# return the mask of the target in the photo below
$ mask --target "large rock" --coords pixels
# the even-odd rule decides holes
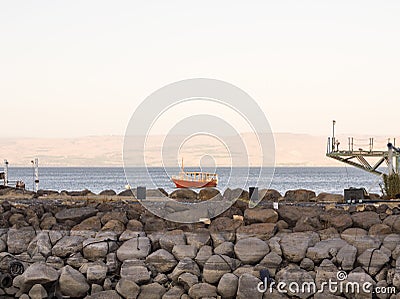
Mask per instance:
[[[272,237],[276,233],[277,229],[277,227],[275,223],[255,223],[248,225],[244,226],[240,226],[237,230],[236,235],[236,239],[239,240],[248,238],[253,237],[266,241]]]
[[[385,237],[383,241],[383,246],[392,251],[396,248],[396,246],[400,244],[400,235],[398,234],[390,234]]]
[[[35,236],[35,230],[30,226],[26,227],[18,228],[19,229],[13,228],[9,229],[7,235],[7,239],[8,253],[13,254],[19,254],[26,251],[29,245],[29,244]]]
[[[189,293],[189,296],[194,299],[209,298],[213,298],[217,297],[217,294],[216,287],[207,283],[200,283],[191,287],[188,293]]]
[[[157,283],[150,283],[152,284],[148,284],[141,286],[140,295],[139,293],[138,299],[161,299],[164,294],[165,294],[166,290],[163,286]],[[127,297],[125,298],[129,298],[131,297]]]
[[[315,282],[318,290],[324,289],[323,290],[325,295],[327,293],[332,293],[336,295],[340,295],[340,291],[338,291],[334,292],[334,290],[330,291],[331,290],[326,290],[323,286],[329,281],[335,282],[339,282],[337,277],[338,275],[338,269],[330,260],[326,259],[321,262],[321,263],[319,267],[317,267],[316,271]]]
[[[323,211],[322,208],[316,207],[306,207],[290,206],[284,205],[280,207],[277,211],[281,219],[283,220],[287,223],[292,227],[296,225],[297,222],[302,216],[311,218],[314,217],[321,215]]]
[[[87,267],[86,275],[89,282],[94,283],[100,284],[104,282],[108,269],[108,267],[102,262],[93,262],[95,263],[90,263]]]
[[[84,220],[80,223],[76,225],[71,229],[71,233],[69,233],[73,236],[81,236],[87,238],[94,237],[97,231],[101,230],[101,225],[100,218],[96,216],[94,216]]]
[[[348,212],[341,210],[336,209],[332,209],[327,212],[320,215],[320,220],[326,223],[326,226],[335,228],[340,232],[341,232],[348,228],[352,227],[353,223],[353,222],[352,218]]]
[[[282,196],[277,190],[271,189],[262,189],[260,190],[259,191],[259,195],[261,199],[262,197],[262,201],[277,201],[282,198]]]
[[[86,295],[90,288],[90,287],[85,278],[83,274],[68,265],[61,269],[61,272],[59,280],[59,286],[61,293],[65,296],[74,297],[72,298],[78,297],[82,297]]]
[[[101,241],[94,238],[90,238],[83,241],[83,254],[85,258],[91,261],[95,261],[99,259],[103,259],[108,253],[110,247],[111,247],[107,241]]]
[[[172,250],[172,253],[178,261],[186,257],[193,259],[196,257],[197,253],[197,249],[195,246],[191,245],[175,245]]]
[[[272,277],[274,277],[277,270],[281,265],[282,264],[282,260],[281,256],[274,252],[270,252],[265,256],[255,268],[257,270],[265,269],[266,267],[270,273]],[[305,260],[304,258],[303,261]]]
[[[137,261],[133,260],[127,260],[125,261],[124,261],[121,267],[121,278],[124,278],[134,282],[140,285],[149,282],[151,277],[150,274],[149,270],[144,266],[137,263]]]
[[[347,245],[348,245],[347,242],[339,238],[334,238],[336,239],[330,239],[321,241],[317,243],[313,247],[309,247],[307,251],[306,256],[315,262],[318,263],[324,259],[326,259],[334,257],[341,248]]]
[[[188,245],[192,245],[196,247],[198,249],[203,246],[205,245],[209,245],[211,240],[211,238],[209,230],[205,228],[201,228],[193,231],[187,232],[185,232],[186,240]]]
[[[214,248],[214,252],[215,254],[226,255],[233,258],[235,253],[234,252],[234,244],[231,242],[225,242]]]
[[[310,217],[306,216],[302,216],[296,223],[295,227],[293,229],[294,232],[298,232],[315,231],[321,230],[323,227],[320,221],[319,220],[319,216]]]
[[[316,195],[314,191],[302,189],[298,189],[296,190],[290,190],[286,191],[284,198],[289,201],[304,202],[308,202],[312,200],[312,198],[315,202]]]
[[[194,191],[190,189],[182,188],[184,189],[179,189],[172,192],[169,197],[173,199],[184,199],[195,200],[198,198],[198,194]]]
[[[157,272],[164,273],[168,272],[174,268],[177,264],[178,263],[172,254],[167,251],[164,249],[160,249],[150,254],[146,259],[146,263],[147,263],[153,266],[157,271]]]
[[[116,194],[117,193],[113,190],[104,190],[100,192],[99,195],[104,196],[115,196]]]
[[[316,290],[305,288],[305,292],[293,292],[293,289],[289,288],[290,283],[295,282],[300,286],[304,283],[314,283],[314,280],[310,273],[301,268],[297,265],[293,264],[289,264],[288,266],[280,270],[276,275],[276,283],[284,283],[285,289],[288,295],[293,296],[297,296],[303,299],[307,298],[314,294]]]
[[[198,283],[199,283],[199,279],[196,275],[189,273],[184,273],[180,275],[178,279],[179,284],[183,286],[186,291],[190,291],[188,290],[194,285]]]
[[[27,250],[31,257],[38,253],[45,257],[47,257],[51,254],[52,248],[51,242],[50,239],[48,232],[44,231],[40,231],[37,235],[31,242],[28,247]]]
[[[215,200],[219,199],[220,201],[222,198],[222,196],[218,190],[214,188],[204,188],[200,190],[198,195],[198,199],[203,201],[212,199]]]
[[[69,220],[77,222],[79,222],[85,219],[95,215],[97,214],[98,210],[92,207],[83,207],[79,208],[76,208],[64,209],[55,214],[56,219],[60,222],[64,222]]]
[[[48,296],[46,289],[40,284],[35,284],[31,289],[29,292],[29,297],[32,299],[38,299],[47,298]]]
[[[258,285],[261,281],[257,278],[250,274],[244,273],[246,274],[241,275],[238,281],[238,287],[237,294],[236,298],[241,299],[246,299],[250,298],[255,299],[260,299],[264,296],[263,295],[262,293],[258,291],[257,287]]]
[[[233,219],[226,217],[218,217],[214,219],[213,219],[210,225],[210,233],[215,246],[217,246],[226,241],[232,242],[235,240],[236,234],[236,229],[242,225],[242,222],[233,220]]]
[[[206,262],[213,254],[213,250],[211,246],[205,245],[200,248],[195,258],[196,263],[201,267],[203,267]]]
[[[112,290],[108,290],[106,291],[101,291],[93,294],[89,296],[85,297],[85,299],[119,299],[123,298],[116,292],[118,291]]]
[[[182,298],[184,293],[184,291],[181,287],[175,286],[170,289],[163,295],[162,299],[175,299]]]
[[[359,256],[357,260],[360,265],[371,275],[373,276],[377,274],[383,267],[386,264],[390,261],[390,256],[387,255],[383,250],[367,249]]]
[[[240,259],[243,263],[248,264],[254,264],[260,261],[265,255],[269,253],[269,248],[267,243],[257,238],[251,237],[252,238],[242,239],[237,242],[234,248],[235,253],[238,259]]]
[[[228,273],[234,270],[234,266],[230,257],[222,255],[212,255],[207,261],[204,265],[203,270],[203,277],[206,282],[213,284],[217,283],[222,276],[226,273]]]
[[[135,282],[125,278],[121,278],[118,282],[116,286],[116,290],[119,294],[125,298],[137,298],[138,294],[139,296],[140,288]]]
[[[29,290],[33,285],[37,284],[41,284],[43,285],[57,281],[59,277],[59,273],[53,268],[49,266],[42,262],[38,262],[29,266],[21,276],[20,279],[21,286],[20,288],[22,292]]]
[[[297,233],[292,233],[282,236],[280,243],[283,255],[288,261],[297,263],[301,261],[306,255],[307,249],[315,245],[319,240],[319,235],[313,232],[299,232]]]
[[[172,231],[168,231],[167,233],[163,234],[159,240],[160,246],[164,249],[170,252],[172,252],[173,247],[176,245],[186,245],[186,238],[184,232],[181,230],[174,230]]]
[[[358,256],[360,255],[367,249],[379,248],[379,247],[381,243],[379,239],[380,238],[376,238],[369,236],[365,230],[360,228],[349,228],[342,232],[341,237],[343,239],[349,243],[357,248],[357,252]]]
[[[244,215],[245,222],[250,224],[255,223],[275,223],[277,222],[279,217],[277,212],[275,211],[276,210],[257,207],[256,208],[246,209]]]
[[[341,265],[342,269],[346,271],[352,270],[356,259],[357,253],[357,248],[351,245],[346,245],[340,249],[336,257],[336,259],[339,265]]]
[[[317,197],[317,202],[327,202],[342,203],[344,202],[344,198],[343,195],[339,194],[325,193],[320,193]]]
[[[392,228],[393,232],[396,233],[400,234],[400,215],[391,215],[384,219],[383,223],[387,225]]]
[[[185,272],[193,274],[199,277],[201,273],[199,268],[198,266],[192,259],[188,258],[185,258],[180,261],[179,262],[172,272],[170,276],[173,281],[176,282],[181,274],[185,273]]]
[[[368,211],[364,211],[362,212],[358,212],[351,215],[354,225],[354,227],[359,227],[367,230],[373,225],[381,223],[379,216],[376,212]]]
[[[52,251],[53,255],[60,257],[65,257],[71,254],[81,251],[83,246],[82,242],[83,242],[84,238],[80,236],[65,236],[57,242],[53,247]]]
[[[222,298],[227,299],[231,299],[235,298],[237,292],[238,284],[238,277],[235,275],[231,273],[227,273],[223,275],[219,281],[217,289],[218,293],[220,294]]]
[[[120,261],[123,261],[131,259],[145,259],[149,254],[151,250],[151,244],[149,238],[145,237],[141,237],[137,238],[133,238],[129,240],[124,242],[119,248],[117,251],[117,256]]]

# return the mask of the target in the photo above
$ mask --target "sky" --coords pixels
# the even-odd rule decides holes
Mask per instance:
[[[342,133],[387,135],[394,136],[398,133],[398,122],[400,87],[400,1],[175,1],[39,1],[0,1],[0,95],[2,128],[0,138],[13,137],[59,137],[64,138],[94,135],[123,135],[129,120],[138,105],[152,92],[172,82],[190,78],[212,78],[230,82],[247,92],[259,105],[267,117],[273,131],[317,135],[330,135],[332,119],[337,120],[337,130]]]

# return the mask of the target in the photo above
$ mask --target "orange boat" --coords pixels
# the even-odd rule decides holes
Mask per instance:
[[[181,171],[178,176],[173,176],[172,179],[177,188],[197,188],[212,187],[216,187],[218,182],[218,176],[216,173],[198,172],[185,172],[183,166],[183,159],[182,162],[182,167]]]

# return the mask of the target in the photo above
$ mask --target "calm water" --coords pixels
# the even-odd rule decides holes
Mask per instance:
[[[282,193],[290,189],[304,188],[313,190],[318,193],[322,192],[343,193],[343,188],[354,187],[364,187],[371,192],[380,193],[379,177],[362,171],[355,168],[346,167],[277,167],[272,181],[271,188],[275,189]],[[73,167],[47,168],[43,167],[39,169],[40,182],[39,189],[68,190],[81,190],[86,188],[96,193],[106,189],[112,189],[118,192],[124,190],[126,184],[127,184],[123,168],[105,168],[97,167],[93,168]],[[247,168],[240,169],[233,178],[231,177],[229,183],[227,182],[230,172],[230,168],[218,168],[217,172],[219,176],[220,186],[238,187],[245,188],[256,185],[260,188],[268,187],[268,183],[262,177],[257,185],[258,172],[258,168],[251,168],[247,181]],[[13,180],[22,179],[26,184],[27,189],[32,189],[33,175],[32,168],[9,168],[9,180]],[[169,192],[173,190],[174,186],[162,168],[150,168],[149,172],[156,185],[163,188]],[[141,181],[138,179],[137,184],[131,183],[132,187],[139,185],[145,185],[151,188],[151,182]],[[145,177],[143,170],[135,169],[134,171],[136,178],[141,178]]]

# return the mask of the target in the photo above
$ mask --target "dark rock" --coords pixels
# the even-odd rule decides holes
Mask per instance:
[[[60,240],[53,246],[52,251],[53,255],[60,257],[65,257],[71,254],[81,251],[83,246],[82,241],[83,243],[84,238],[80,236],[65,236]]]
[[[185,199],[194,200],[198,199],[198,194],[194,191],[190,189],[188,189],[182,188],[184,189],[179,189],[172,192],[169,196],[170,198],[175,199]]]
[[[265,241],[271,238],[276,233],[277,229],[276,224],[274,223],[257,223],[253,224],[244,226],[240,226],[237,230],[236,235],[236,239],[239,240],[251,237],[255,237]]]
[[[204,188],[200,190],[198,195],[198,199],[203,201],[206,200],[212,199],[216,200],[217,199],[221,200],[222,198],[222,196],[218,190],[214,188]]]
[[[82,297],[86,295],[90,288],[89,284],[87,283],[85,278],[83,274],[69,266],[65,266],[67,267],[62,268],[59,280],[59,284],[60,290],[63,295],[73,297],[73,298],[78,297]]]
[[[104,190],[100,192],[99,195],[106,196],[115,196],[116,194],[117,193],[113,190]]]
[[[257,299],[261,299],[263,296],[263,294],[257,290],[257,286],[261,281],[257,278],[250,274],[244,274],[240,276],[238,283],[237,297],[235,298],[242,299],[246,299],[250,298]]]
[[[339,194],[324,193],[320,193],[317,197],[317,202],[329,202],[342,203],[344,202],[344,198],[343,195]]]
[[[147,263],[152,265],[159,273],[165,273],[171,271],[177,264],[178,263],[173,255],[169,252],[163,249],[160,249],[156,251],[147,256],[146,261]]]
[[[258,207],[249,209],[251,208],[246,209],[244,213],[244,217],[246,224],[259,223],[275,223],[278,221],[279,217],[278,213],[275,210]]]
[[[118,195],[118,196],[129,197],[135,198],[134,194],[132,189],[126,189],[128,190],[121,191]]]
[[[206,283],[200,283],[191,287],[189,291],[189,296],[194,299],[209,298],[213,298],[217,297],[217,294],[216,287],[210,284]]]
[[[299,219],[304,216],[312,218],[313,217],[318,217],[323,212],[321,208],[317,207],[304,207],[290,206],[282,205],[277,211],[281,219],[288,223],[291,227],[294,227]]]
[[[85,190],[77,191],[66,191],[66,194],[69,196],[89,196],[96,195],[89,190],[87,189],[83,189]]]
[[[275,202],[281,199],[282,197],[282,195],[277,191],[273,189],[263,189],[259,191],[260,198],[262,198],[262,201],[275,201]]]
[[[370,211],[365,211],[363,212],[358,212],[351,215],[354,225],[354,227],[359,227],[368,230],[372,225],[377,224],[381,223],[381,221],[378,214],[374,212]]]
[[[237,258],[241,260],[245,264],[254,264],[260,261],[265,255],[269,253],[269,248],[267,243],[257,238],[252,237],[250,238],[240,240],[235,244],[234,249]]]
[[[312,198],[315,202],[316,195],[314,191],[302,189],[299,189],[295,190],[288,190],[285,194],[284,198],[286,199],[284,200],[299,202],[308,202],[312,200]]]
[[[64,209],[58,212],[55,216],[58,221],[63,222],[70,220],[77,222],[79,222],[87,218],[88,218],[97,214],[98,210],[92,207],[82,207],[80,208],[76,208]]]

